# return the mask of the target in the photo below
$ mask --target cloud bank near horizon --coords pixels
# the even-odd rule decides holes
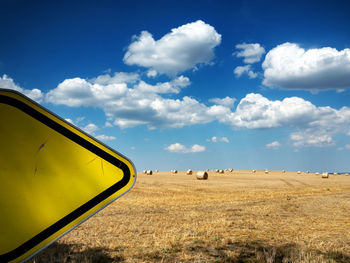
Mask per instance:
[[[114,81],[110,80],[102,84],[96,81],[100,76],[92,80],[77,78],[64,80],[54,89],[44,94],[40,91],[41,97],[44,102],[71,107],[93,107],[102,109],[105,113],[107,123],[124,128],[134,127],[140,125],[145,125],[150,129],[163,129],[180,128],[186,126],[205,124],[215,121],[229,126],[235,129],[257,129],[290,128],[295,130],[288,136],[294,147],[311,146],[327,146],[335,144],[333,136],[337,134],[343,134],[348,135],[350,130],[350,108],[345,106],[339,109],[335,109],[328,106],[324,107],[319,107],[299,97],[288,97],[281,100],[270,100],[262,95],[255,93],[250,93],[240,100],[237,106],[233,108],[236,99],[228,97],[208,99],[212,105],[208,105],[188,96],[174,99],[165,97],[170,94],[178,94],[182,89],[190,85],[190,80],[186,77],[180,76],[170,81],[153,85],[148,84],[140,79],[129,82]],[[11,78],[6,77],[6,87],[18,90],[19,86],[15,84]]]

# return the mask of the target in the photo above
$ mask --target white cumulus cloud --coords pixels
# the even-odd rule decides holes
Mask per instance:
[[[249,63],[249,64],[257,62],[259,62],[261,58],[261,56],[265,53],[265,49],[258,43],[251,43],[249,44],[245,43],[241,43],[243,44],[238,44],[235,46],[236,48],[241,50],[238,52],[232,53],[238,57],[243,57],[244,59],[244,63]]]
[[[91,135],[94,135],[97,130],[99,130],[98,126],[92,123],[90,123],[81,129],[84,129],[82,130]]]
[[[311,128],[302,131],[294,132],[290,135],[290,139],[293,141],[293,145],[297,147],[304,146],[313,146],[317,147],[330,146],[335,144],[332,137],[333,132],[327,132],[327,130],[321,129],[309,129]]]
[[[156,70],[148,70],[147,75],[147,77],[152,78],[156,77],[158,73]]]
[[[253,129],[288,127],[297,130],[289,136],[295,146],[299,147],[304,146],[328,146],[334,144],[333,137],[337,133],[347,134],[350,127],[350,107],[343,107],[337,110],[330,107],[317,107],[310,102],[298,97],[291,97],[281,100],[270,100],[264,97],[260,94],[251,93],[246,95],[239,103],[235,111],[228,114],[219,116],[219,121],[235,127],[239,127]]]
[[[39,103],[42,102],[43,96],[41,90],[37,89],[31,89],[33,90],[25,89],[21,88],[21,87],[14,83],[13,79],[4,74],[2,77],[0,75],[0,88],[4,89],[8,89],[17,91],[23,94],[33,100]]]
[[[157,93],[179,93],[181,89],[187,86],[191,83],[188,77],[180,76],[168,82],[159,83],[155,85],[150,85],[143,81],[140,81],[136,87],[135,85],[136,88],[142,92]]]
[[[277,149],[282,145],[277,141],[273,141],[273,142],[266,144],[266,148],[273,149]]]
[[[103,141],[111,141],[116,139],[117,138],[113,136],[103,135],[105,134],[96,135],[96,131],[100,130],[99,129],[99,128],[96,124],[92,123],[90,123],[83,127],[82,126],[82,130],[91,135],[97,138],[98,140]]]
[[[250,79],[255,78],[259,75],[251,70],[251,65],[246,65],[244,66],[238,66],[234,69],[234,73],[238,78],[242,76],[243,74],[247,74]]]
[[[207,149],[205,147],[197,144],[193,145],[190,149],[190,152],[194,152],[192,153],[199,152],[203,152]]]
[[[207,149],[205,147],[197,144],[195,144],[192,146],[188,148],[185,146],[179,143],[173,143],[164,149],[170,152],[179,153],[192,153],[203,152]]]
[[[209,141],[216,143],[216,142],[220,142],[229,143],[229,139],[226,137],[221,137],[213,136]]]
[[[102,103],[108,100],[123,96],[127,91],[127,87],[126,83],[100,84],[94,83],[84,79],[78,78],[71,79],[67,79],[62,82],[54,89],[50,91],[46,94],[46,101],[56,104],[61,104],[74,107],[85,106],[100,106],[95,103]]]
[[[155,85],[151,85],[141,80],[134,84],[128,83],[111,83],[99,84],[92,80],[87,80],[79,78],[67,79],[60,83],[57,87],[46,94],[46,101],[55,104],[61,104],[73,107],[95,107],[103,109],[107,117],[107,122],[123,128],[133,127],[139,125],[147,125],[150,129],[159,128],[176,128],[196,124],[201,124],[210,122],[216,119],[216,116],[226,114],[231,111],[227,107],[220,105],[214,105],[209,107],[193,98],[186,96],[181,99],[173,99],[165,97],[168,94],[178,94],[182,88],[190,85],[190,80],[186,77],[180,76],[168,82],[159,83]],[[225,99],[226,104],[231,100]]]
[[[250,128],[267,128],[291,126],[299,127],[304,126],[313,121],[316,121],[319,116],[317,113],[317,108],[313,104],[298,97],[294,97],[286,98],[281,101],[277,100],[273,101],[266,98],[259,94],[251,93],[246,95],[246,97],[241,100],[237,106],[236,111],[226,116],[222,121],[231,124],[232,126]]]
[[[134,37],[134,41],[130,44],[124,57],[124,62],[129,65],[136,65],[148,68],[156,72],[166,74],[172,76],[189,69],[195,68],[199,64],[206,64],[212,61],[214,57],[214,48],[221,43],[221,35],[216,32],[215,28],[207,24],[200,20],[195,22],[186,24],[177,28],[173,28],[170,33],[166,34],[160,40],[155,40],[151,34],[146,31],[142,31],[140,35]]]
[[[65,120],[70,123],[74,125],[74,123],[72,119],[68,118],[65,119]]]
[[[116,139],[116,137],[112,136],[105,135],[101,134],[103,135],[98,135],[95,137],[99,140],[104,141],[111,141]]]
[[[135,73],[121,72],[116,72],[112,75],[108,74],[98,76],[98,77],[91,79],[91,82],[97,84],[105,85],[112,84],[130,83],[134,83],[139,80],[139,74]]]
[[[263,84],[269,87],[275,87],[283,89],[298,89],[309,90],[314,92],[329,89],[343,90],[350,87],[350,49],[347,48],[340,51],[334,48],[329,47],[317,48],[305,50],[295,43],[284,43],[274,48],[268,52],[262,65],[264,72],[264,77]]]

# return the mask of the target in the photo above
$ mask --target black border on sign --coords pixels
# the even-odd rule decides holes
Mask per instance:
[[[11,251],[4,254],[0,255],[0,262],[7,262],[15,259],[21,256],[31,249],[57,232],[91,209],[109,197],[128,184],[131,175],[129,167],[125,163],[88,141],[38,111],[21,101],[5,95],[0,95],[0,103],[12,106],[22,111],[74,142],[97,155],[98,156],[122,170],[124,175],[122,179],[70,213],[49,227]],[[19,95],[25,98],[24,96],[16,92],[12,92]]]

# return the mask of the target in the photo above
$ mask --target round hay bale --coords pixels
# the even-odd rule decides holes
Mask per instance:
[[[297,174],[301,174],[301,171],[297,171]]]
[[[177,170],[172,170],[172,171],[175,175],[177,172]]]
[[[265,170],[265,174],[268,174],[269,172],[266,168]]]
[[[188,174],[186,175],[192,175],[192,170],[190,169],[188,169],[186,173]]]
[[[255,168],[253,171],[252,169],[252,173],[256,173],[256,172]]]
[[[285,173],[287,171],[283,170],[282,173]]]
[[[219,169],[216,169],[215,172],[219,173]]]
[[[320,175],[320,173],[318,172],[316,172],[315,175]]]
[[[160,170],[155,170],[156,173],[160,172],[158,171]]]
[[[219,170],[220,175],[221,174],[224,174],[224,170]]]
[[[329,176],[328,172],[324,172],[323,174],[322,172],[322,178],[329,178]]]
[[[143,172],[145,175],[147,171],[145,170],[143,170]]]
[[[208,173],[205,171],[198,171],[196,175],[196,178],[199,180],[207,180],[208,178]]]
[[[146,173],[148,175],[152,175],[153,174],[152,170],[147,170]]]
[[[231,168],[231,169],[228,170],[231,172],[233,172],[235,170]]]

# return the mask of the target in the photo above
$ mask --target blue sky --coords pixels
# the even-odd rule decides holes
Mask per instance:
[[[350,171],[350,139],[350,20],[348,15],[350,8],[349,1],[112,1],[1,1],[0,20],[0,88],[16,89],[20,91],[133,160],[137,170],[150,169],[169,170],[230,168],[241,169],[274,169],[322,171]]]

